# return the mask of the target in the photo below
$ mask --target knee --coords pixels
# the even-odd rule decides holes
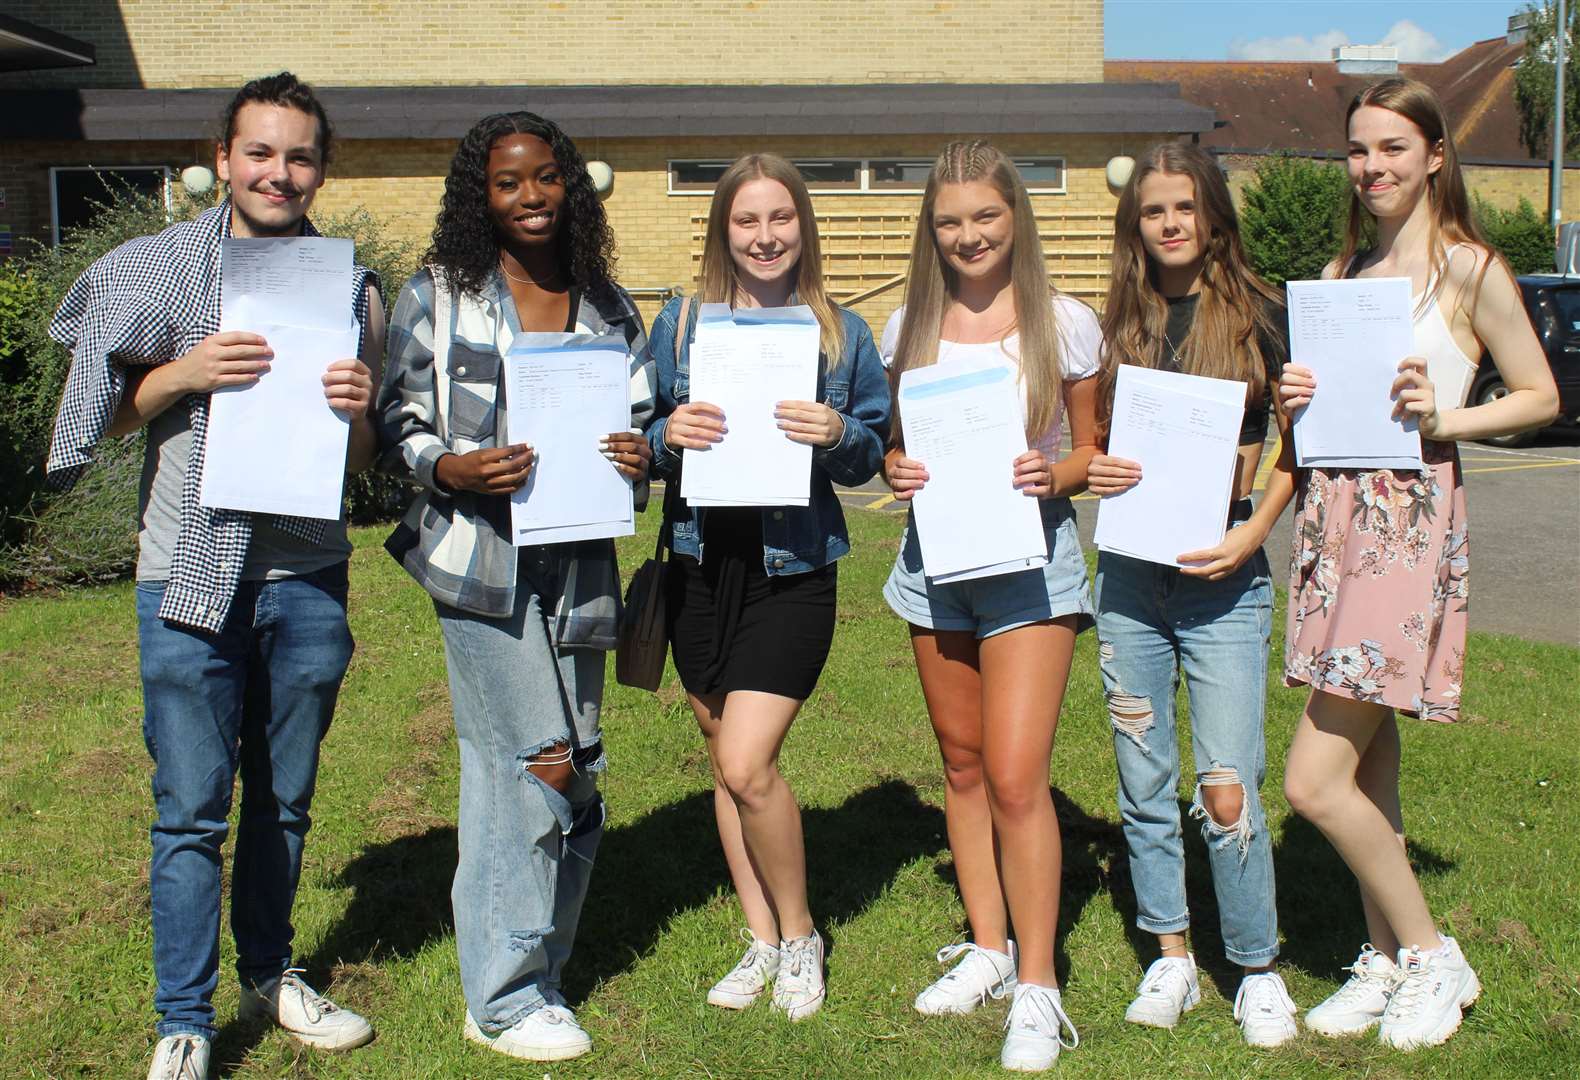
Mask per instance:
[[[1045,808],[1051,808],[1051,797],[1045,775],[1019,767],[1013,768],[995,769],[990,766],[985,772],[984,782],[990,806],[995,820],[1010,821],[1024,820]]]
[[[778,777],[777,770],[772,763],[738,758],[727,757],[715,763],[716,773],[725,789],[738,805],[749,810],[758,808],[766,801]]]
[[[1284,796],[1292,810],[1306,820],[1316,822],[1323,818],[1332,804],[1331,794],[1327,785],[1321,782],[1320,778],[1310,775],[1294,766],[1286,772],[1284,783]]]
[[[956,793],[973,792],[981,788],[983,781],[983,769],[980,754],[973,750],[945,745],[941,749],[946,782],[950,790]]]
[[[522,762],[526,770],[546,785],[562,795],[567,793],[576,777],[576,772],[573,766],[573,753],[566,742],[557,742],[525,757]]]
[[[1236,827],[1245,813],[1247,801],[1245,787],[1237,771],[1228,766],[1219,766],[1200,775],[1200,805],[1212,822],[1222,829],[1231,829]]]

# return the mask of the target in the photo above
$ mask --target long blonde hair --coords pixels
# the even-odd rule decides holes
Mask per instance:
[[[1142,207],[1139,189],[1143,181],[1155,174],[1186,176],[1193,182],[1197,237],[1203,253],[1200,296],[1194,320],[1184,340],[1175,343],[1182,369],[1191,374],[1248,382],[1248,401],[1262,400],[1267,377],[1258,336],[1277,333],[1267,301],[1283,306],[1279,294],[1253,271],[1245,253],[1230,192],[1217,163],[1201,147],[1175,142],[1157,144],[1141,156],[1116,205],[1110,287],[1102,321],[1105,352],[1099,376],[1097,411],[1100,431],[1107,429],[1118,368],[1123,364],[1154,368],[1162,364],[1168,307],[1157,287],[1157,268],[1146,252],[1139,229]]]
[[[816,220],[807,186],[796,167],[783,157],[766,152],[742,156],[729,167],[717,182],[710,207],[697,286],[697,300],[702,303],[735,303],[740,288],[738,273],[729,245],[729,217],[739,187],[752,180],[767,179],[779,182],[789,191],[796,212],[801,238],[801,249],[796,270],[795,294],[798,301],[811,309],[820,326],[820,347],[827,370],[832,370],[841,358],[844,342],[844,326],[838,306],[829,298],[823,282],[821,253]]]
[[[1471,290],[1466,312],[1473,313],[1486,273],[1496,260],[1513,276],[1505,259],[1485,241],[1472,212],[1450,125],[1440,99],[1429,86],[1416,80],[1397,77],[1376,82],[1358,92],[1346,111],[1346,133],[1356,111],[1369,105],[1393,112],[1412,122],[1424,135],[1429,151],[1435,148],[1442,154],[1441,167],[1427,178],[1427,195],[1430,209],[1428,239],[1429,275],[1421,302],[1423,306],[1439,296],[1445,283],[1446,255],[1449,244],[1460,243],[1474,246],[1486,255]],[[1344,246],[1337,262],[1338,276],[1346,275],[1357,253],[1368,247],[1376,231],[1376,220],[1352,189]]]
[[[939,189],[942,185],[986,181],[996,189],[1013,214],[1011,279],[1016,319],[1004,336],[1019,333],[1019,376],[1027,391],[1027,437],[1035,441],[1059,421],[1062,385],[1060,340],[1050,285],[1034,214],[1026,188],[1014,164],[996,148],[983,141],[949,143],[937,159],[926,183],[913,241],[901,329],[890,374],[895,440],[900,438],[897,389],[900,375],[907,370],[936,364],[944,316],[958,292],[958,275],[938,252],[934,229],[934,210]]]

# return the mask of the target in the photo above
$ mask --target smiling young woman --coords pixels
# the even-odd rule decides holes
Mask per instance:
[[[953,968],[917,996],[914,1007],[927,1015],[970,1012],[990,998],[1014,994],[1001,1062],[1006,1068],[1037,1072],[1053,1066],[1066,1028],[1072,1045],[1078,1040],[1062,1005],[1053,965],[1061,862],[1060,835],[1048,787],[1051,752],[1077,633],[1092,624],[1092,608],[1070,496],[1083,489],[1093,449],[1095,382],[1101,338],[1096,316],[1085,305],[1050,288],[1031,201],[1011,160],[984,142],[946,146],[929,176],[919,214],[904,305],[889,321],[881,345],[895,388],[902,371],[957,359],[983,360],[1011,367],[1019,385],[1029,450],[981,482],[1011,484],[1040,503],[1049,560],[1045,568],[945,584],[927,578],[912,518],[884,592],[890,607],[908,622],[918,673],[946,770],[946,829],[973,941],[939,951],[940,962],[957,961]],[[908,501],[928,482],[926,463],[907,457],[897,431],[884,464],[895,498]],[[1056,462],[1066,416],[1074,449]],[[1008,937],[1011,919],[1019,941]]]
[[[632,427],[638,430],[651,411],[650,373],[642,359],[645,334],[631,298],[612,280],[612,238],[580,152],[555,124],[528,112],[485,116],[463,139],[452,162],[425,267],[404,287],[391,322],[389,363],[379,399],[385,466],[423,488],[386,547],[433,597],[444,642],[460,756],[459,857],[452,897],[466,1015],[464,1037],[511,1056],[542,1060],[576,1057],[592,1045],[559,992],[606,816],[595,778],[606,764],[599,723],[606,651],[613,646],[619,582],[612,540],[512,547],[509,498],[528,481],[535,462],[530,432],[513,431],[503,446],[503,356],[518,333],[536,331],[621,336],[630,351]],[[640,434],[610,432],[602,442],[612,467],[635,482],[645,480],[650,451]]]
[[[1188,690],[1196,793],[1190,813],[1202,821],[1226,954],[1245,971],[1234,1010],[1248,1044],[1273,1047],[1296,1037],[1295,1007],[1272,963],[1279,950],[1271,844],[1259,791],[1265,772],[1265,686],[1273,603],[1270,569],[1261,545],[1293,496],[1293,452],[1287,437],[1258,507],[1250,498],[1274,406],[1273,391],[1286,356],[1283,303],[1248,266],[1230,193],[1216,162],[1197,146],[1164,142],[1142,155],[1116,207],[1113,269],[1104,320],[1105,351],[1097,408],[1105,444],[1118,370],[1125,364],[1246,382],[1247,399],[1233,475],[1221,478],[1234,497],[1224,541],[1212,549],[1179,554],[1182,567],[1164,566],[1108,551],[1099,554],[1096,585],[1099,662],[1108,700],[1119,781],[1119,802],[1136,894],[1138,928],[1157,937],[1161,955],[1148,969],[1125,1018],[1134,1023],[1171,1029],[1201,999],[1196,967],[1185,938],[1191,920],[1185,890],[1185,849],[1177,796],[1180,776],[1175,700],[1180,673]],[[1089,491],[1100,496],[1117,495],[1139,483],[1144,465],[1164,475],[1168,462],[1134,462],[1100,453],[1089,464]]]
[[[1309,469],[1300,475],[1285,657],[1285,682],[1313,687],[1288,755],[1284,790],[1292,807],[1327,836],[1358,880],[1370,939],[1338,992],[1306,1015],[1307,1026],[1326,1035],[1358,1034],[1378,1025],[1382,1042],[1405,1049],[1441,1043],[1453,1034],[1481,987],[1455,940],[1440,934],[1406,855],[1399,790],[1400,742],[1396,713],[1449,723],[1457,719],[1465,675],[1469,553],[1465,500],[1456,442],[1544,426],[1557,414],[1557,391],[1508,266],[1480,237],[1470,210],[1448,120],[1433,90],[1410,79],[1391,79],[1369,86],[1352,100],[1347,115],[1349,173],[1353,189],[1346,246],[1323,277],[1409,277],[1415,294],[1414,356],[1400,358],[1392,415],[1415,418],[1422,438],[1422,471]],[[1510,393],[1498,402],[1464,407],[1476,359],[1489,351]],[[1300,410],[1320,389],[1297,355],[1282,376],[1279,389],[1286,410]],[[1362,249],[1362,237],[1374,231],[1375,245]]]
[[[792,164],[777,155],[753,154],[736,161],[718,181],[710,208],[697,294],[687,303],[672,299],[656,318],[649,348],[657,375],[657,409],[649,429],[654,471],[672,490],[665,503],[672,550],[668,612],[676,668],[706,743],[713,768],[715,821],[751,941],[740,961],[707,994],[711,1005],[745,1009],[773,983],[772,1005],[793,1021],[815,1014],[824,1001],[823,944],[809,912],[801,819],[794,796],[777,766],[779,750],[801,705],[816,685],[833,639],[838,559],[850,550],[843,514],[832,484],[857,486],[876,474],[889,428],[889,399],[879,355],[865,321],[831,301],[824,287],[816,220],[804,180]],[[821,354],[816,401],[780,401],[774,417],[787,439],[812,446],[811,503],[805,507],[691,507],[678,494],[683,450],[701,453],[729,438],[728,418],[714,404],[690,400],[689,351],[702,303],[725,303],[737,308],[807,305],[820,324]]]

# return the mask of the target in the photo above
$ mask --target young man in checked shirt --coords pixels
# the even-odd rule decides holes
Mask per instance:
[[[218,981],[222,847],[237,773],[242,789],[231,886],[242,1018],[273,1021],[306,1045],[348,1050],[374,1037],[367,1020],[321,997],[292,966],[292,914],[320,749],[354,645],[346,621],[348,542],[345,524],[203,508],[198,498],[211,392],[267,377],[272,354],[264,337],[219,330],[220,243],[224,238],[316,235],[305,215],[325,177],[331,134],[323,109],[310,88],[284,72],[246,84],[228,106],[215,158],[230,197],[195,220],[125,244],[85,271],[57,312],[51,333],[74,353],[48,466],[52,481],[67,486],[83,470],[98,439],[149,428],[141,485],[136,599],[145,712],[144,738],[155,765],[150,881],[159,1039],[149,1080],[204,1080],[216,1022],[211,1000]],[[337,360],[323,374],[325,404],[350,420],[347,467],[355,473],[371,464],[377,440],[367,414],[384,347],[384,318],[375,277],[359,266],[347,301],[361,328],[360,358]]]

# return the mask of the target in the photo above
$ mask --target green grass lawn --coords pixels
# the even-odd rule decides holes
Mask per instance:
[[[245,1077],[953,1077],[997,1075],[1003,1004],[962,1019],[925,1020],[910,1010],[911,997],[938,973],[932,953],[964,930],[944,836],[941,771],[902,625],[879,596],[902,526],[900,517],[851,511],[855,553],[842,564],[838,631],[827,671],[787,741],[782,764],[804,808],[813,910],[830,943],[828,1004],[817,1017],[792,1027],[763,1006],[733,1014],[704,1004],[705,989],[738,958],[740,918],[714,836],[705,753],[674,679],[656,697],[612,685],[606,697],[609,823],[566,987],[596,1050],[576,1063],[517,1063],[461,1041],[463,1009],[449,914],[458,772],[440,640],[429,600],[381,550],[382,529],[357,534],[351,616],[359,646],[327,741],[296,915],[298,956],[315,984],[372,1018],[380,1032],[373,1045],[345,1056],[302,1052],[280,1034],[236,1027],[231,945],[226,937],[215,1075]],[[1580,837],[1575,826],[1580,766],[1580,650],[1473,635],[1463,724],[1452,727],[1405,723],[1404,803],[1416,862],[1431,904],[1477,967],[1487,992],[1448,1046],[1411,1055],[1382,1051],[1374,1039],[1331,1042],[1309,1035],[1274,1053],[1245,1049],[1230,1014],[1236,974],[1224,964],[1199,835],[1187,828],[1204,1004],[1172,1033],[1126,1026],[1121,1015],[1150,952],[1130,928],[1135,908],[1115,805],[1112,752],[1091,634],[1082,637],[1051,769],[1066,851],[1059,959],[1067,1008],[1083,1039],[1057,1066],[1066,1077],[1320,1077],[1345,1069],[1357,1076],[1574,1077],[1580,1069]],[[143,1076],[154,1039],[147,878],[150,765],[143,747],[130,584],[0,604],[0,1077]],[[1331,992],[1364,937],[1356,891],[1330,847],[1281,800],[1283,757],[1304,694],[1271,685],[1266,800],[1274,836],[1286,982],[1303,1009]],[[627,573],[651,547],[652,516],[621,550]]]

